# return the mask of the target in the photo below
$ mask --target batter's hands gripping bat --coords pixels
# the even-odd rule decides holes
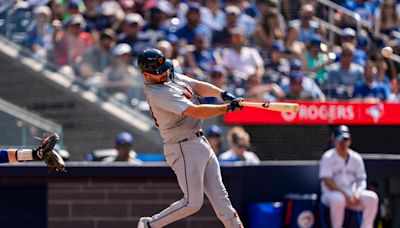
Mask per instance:
[[[295,103],[275,102],[268,102],[264,103],[258,102],[251,102],[241,101],[239,105],[251,107],[262,108],[269,110],[283,112],[298,112],[300,108],[299,104]]]

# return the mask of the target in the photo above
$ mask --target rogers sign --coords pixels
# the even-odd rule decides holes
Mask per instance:
[[[378,124],[385,125],[400,125],[400,104],[396,103],[386,103],[372,104],[364,103],[342,102],[329,102],[325,103],[311,102],[300,102],[300,110],[296,113],[275,112],[256,108],[251,108],[245,107],[242,111],[238,112],[229,113],[225,115],[225,123],[228,124],[341,124],[374,125]]]

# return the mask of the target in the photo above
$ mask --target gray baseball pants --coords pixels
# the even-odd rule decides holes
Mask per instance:
[[[167,162],[175,173],[180,187],[185,196],[182,199],[173,203],[167,208],[161,212],[152,216],[150,224],[152,228],[160,228],[193,214],[201,209],[204,199],[204,192],[210,201],[217,216],[226,228],[238,228],[243,227],[239,218],[228,197],[228,194],[222,180],[219,164],[215,154],[208,143],[205,137],[200,137],[194,137],[182,142],[164,145],[164,152]]]

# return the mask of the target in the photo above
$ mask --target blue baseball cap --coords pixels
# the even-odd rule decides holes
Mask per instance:
[[[200,13],[201,5],[202,4],[196,3],[194,2],[193,4],[192,2],[188,4],[188,11],[192,10],[199,11]]]
[[[300,71],[291,71],[289,75],[290,81],[293,82],[298,82],[302,81],[303,77],[304,77],[304,73]]]
[[[217,125],[211,125],[211,126],[207,128],[206,132],[206,136],[208,137],[212,137],[214,136],[218,137],[221,136],[222,132],[222,129]]]
[[[278,40],[276,41],[274,41],[272,45],[272,50],[275,51],[283,52],[285,51],[285,47],[282,41]]]
[[[127,144],[132,144],[134,140],[133,136],[130,133],[126,132],[122,132],[118,134],[115,139],[115,143],[116,145]]]
[[[300,70],[303,68],[303,62],[300,60],[296,58],[295,59],[291,59],[289,62],[290,69],[291,71]]]
[[[345,139],[350,139],[351,137],[351,135],[349,129],[346,125],[341,125],[337,127],[336,126],[334,133],[334,137],[336,141],[343,141]]]
[[[319,47],[320,47],[320,46],[322,42],[322,37],[320,35],[316,34],[312,35],[314,36],[311,36],[309,43],[310,43],[310,46]]]

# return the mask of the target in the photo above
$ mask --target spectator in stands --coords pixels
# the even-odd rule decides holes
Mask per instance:
[[[397,31],[400,26],[400,16],[398,11],[397,6],[396,0],[383,0],[380,7],[375,13],[375,19],[374,34],[373,34],[375,39],[383,40],[383,44],[388,42],[390,38],[388,37],[391,35],[392,31]]]
[[[284,38],[285,36],[285,30],[284,32],[283,27],[280,23],[280,15],[278,9],[273,8],[269,10],[259,22],[252,36],[255,43],[259,45],[264,51],[269,50],[275,40],[280,40]]]
[[[299,15],[299,10],[304,3],[308,1],[300,0],[296,1],[286,0],[282,0],[282,11],[285,17],[288,21],[297,19]]]
[[[168,29],[164,24],[166,17],[167,17],[165,13],[158,6],[154,6],[148,10],[147,16],[147,20],[148,22],[143,26],[140,37],[143,39],[148,40],[148,47],[154,47],[154,46],[158,41],[163,39],[166,35],[168,33]]]
[[[219,1],[211,0],[205,0],[204,3],[204,7],[201,8],[201,19],[202,23],[208,27],[212,32],[216,31],[220,31],[223,29],[225,21],[225,14],[220,8],[220,3]]]
[[[237,19],[237,22],[236,27],[238,27],[242,29],[243,33],[247,39],[249,39],[253,33],[256,26],[256,22],[254,18],[253,18],[245,12],[245,8],[249,5],[249,1],[245,0],[226,0],[225,3],[226,7],[225,10],[227,10],[232,7],[237,7],[239,10],[240,14]]]
[[[345,208],[349,208],[362,211],[362,222],[361,227],[365,227],[372,228],[377,211],[378,203],[378,198],[377,194],[366,189],[366,181],[367,177],[362,157],[355,151],[349,148],[351,144],[351,136],[347,126],[341,125],[335,129],[332,139],[335,147],[325,152],[321,158],[319,176],[321,180],[322,193],[321,200],[323,204],[327,205],[330,209],[330,220],[333,228],[343,227]]]
[[[341,42],[343,43],[347,42],[352,44],[355,48],[354,53],[354,62],[361,65],[365,65],[366,62],[368,58],[366,53],[364,50],[360,49],[357,48],[357,38],[355,30],[351,28],[344,28],[341,34]]]
[[[289,26],[298,26],[299,28],[300,33],[299,40],[305,43],[308,43],[313,35],[319,33],[319,23],[313,20],[314,14],[314,6],[310,4],[305,4],[301,7],[300,11],[299,16],[300,14],[300,19],[294,20],[289,22]]]
[[[211,32],[208,27],[202,24],[201,23],[201,16],[200,11],[201,5],[198,3],[189,3],[188,6],[189,7],[187,12],[186,15],[187,22],[180,28],[176,31],[176,34],[178,38],[182,40],[186,43],[191,44],[193,43],[195,34],[199,34],[199,33],[203,34],[206,38],[209,43],[211,40]]]
[[[132,53],[131,53],[133,58],[131,62],[136,62],[135,60],[143,50],[147,48],[149,44],[150,40],[147,38],[142,39],[141,34],[141,30],[144,24],[144,23],[143,19],[141,15],[136,13],[130,13],[125,16],[122,30],[123,32],[118,36],[117,41],[118,44],[123,43],[129,44],[131,48]]]
[[[115,150],[117,151],[116,156],[110,156],[103,159],[102,161],[107,162],[125,161],[129,162],[133,162],[135,163],[139,161],[136,158],[136,153],[132,148],[132,147],[134,140],[133,136],[130,133],[126,132],[121,132],[116,136],[115,141]]]
[[[83,54],[87,48],[93,45],[93,40],[92,36],[88,33],[83,31],[85,24],[83,17],[78,14],[76,14],[71,16],[71,17],[67,22],[65,31],[62,31],[60,27],[55,27],[54,39],[55,45],[55,49],[56,59],[57,63],[61,66],[71,64],[76,64],[77,58]]]
[[[254,75],[261,77],[265,71],[264,66],[264,62],[256,49],[252,47],[245,47],[246,39],[242,31],[238,27],[232,31],[231,39],[232,47],[226,48],[223,52],[222,57],[224,66],[228,69],[229,74],[236,78],[247,80],[249,76]]]
[[[238,18],[240,15],[240,10],[239,8],[235,6],[230,6],[232,7],[226,7],[225,10],[226,16],[226,20],[225,25],[221,31],[214,31],[213,36],[212,43],[214,47],[229,47],[231,44],[231,38],[232,32],[236,27]]]
[[[194,37],[192,50],[187,50],[185,57],[187,66],[190,68],[196,78],[201,80],[205,80],[207,76],[211,71],[213,66],[216,64],[215,53],[210,49],[205,36],[201,33],[197,33]]]
[[[116,36],[114,31],[110,29],[104,29],[100,34],[100,39],[98,44],[88,48],[85,52],[80,59],[78,63],[79,69],[79,75],[89,84],[96,83],[92,81],[93,77],[99,76],[105,69],[108,66],[112,63],[113,59],[111,52],[112,49],[115,44],[115,36]]]
[[[49,7],[45,6],[40,6],[34,9],[34,22],[28,29],[25,40],[25,45],[31,49],[36,59],[45,61],[47,58],[48,52],[50,52],[54,49],[53,42],[53,37],[54,29],[51,23],[50,24],[51,18],[51,11]]]
[[[364,26],[369,29],[372,29],[373,21],[373,14],[374,8],[372,4],[367,0],[346,0],[345,4],[345,8],[346,8],[360,15]]]
[[[275,41],[274,41],[271,48],[269,52],[269,56],[265,59],[265,67],[266,75],[270,81],[275,83],[279,83],[281,79],[283,74],[288,74],[290,69],[288,60],[287,60],[284,55],[285,49],[284,44],[281,40],[277,40]]]
[[[246,164],[251,165],[256,165],[260,163],[260,160],[256,153],[247,150],[250,146],[250,137],[248,133],[241,127],[235,127],[229,131],[227,137],[231,147],[228,151],[224,152],[217,157],[222,162],[227,162],[242,161]]]
[[[131,54],[131,49],[129,45],[124,43],[121,43],[114,47],[113,54],[116,58],[115,63],[105,69],[104,72],[105,77],[102,86],[107,92],[113,95],[118,99],[126,103],[130,101],[132,98],[136,98],[142,100],[145,98],[142,86],[142,78],[140,74],[137,69],[130,65],[131,59],[130,52]]]
[[[261,78],[254,75],[253,75],[248,78],[247,83],[246,96],[244,97],[248,100],[261,101],[274,101],[285,98],[285,94],[281,88],[275,83],[262,84]]]
[[[291,59],[289,63],[291,72],[296,71],[302,71],[303,73],[302,86],[302,90],[307,91],[304,93],[309,94],[313,94],[312,97],[316,97],[316,100],[323,102],[327,101],[326,100],[326,97],[317,84],[314,79],[314,74],[313,76],[311,72],[303,71],[303,63],[301,60],[297,59]],[[289,77],[284,77],[280,85],[285,94],[289,94],[290,92],[290,81]]]
[[[376,75],[375,80],[376,81],[383,84],[389,91],[392,91],[391,86],[392,83],[388,75],[387,74],[388,69],[388,65],[384,58],[381,56],[380,56],[376,58],[376,63],[377,71]]]
[[[324,84],[328,77],[328,75],[325,69],[327,65],[331,64],[333,62],[329,59],[327,54],[323,53],[321,49],[322,39],[320,35],[314,35],[310,40],[310,41],[307,46],[306,58],[306,70],[315,73],[315,78],[316,82],[320,85]]]
[[[52,13],[52,21],[55,20],[62,21],[63,19],[64,8],[62,4],[62,0],[54,0],[49,2]]]
[[[109,17],[105,15],[99,10],[100,6],[99,4],[99,0],[83,0],[86,10],[83,14],[86,24],[85,31],[87,32],[91,32],[93,35],[93,32],[99,32],[107,28],[111,28],[112,26],[112,19]]]
[[[322,102],[326,100],[324,98],[323,96],[319,96],[318,91],[317,89],[311,90],[306,90],[303,85],[303,81],[305,76],[303,72],[299,71],[291,71],[289,75],[289,80],[290,82],[288,91],[286,92],[286,96],[285,98],[289,100],[317,100]],[[313,88],[317,88],[319,87],[315,87]]]
[[[222,137],[221,139],[222,133],[222,129],[217,125],[212,125],[206,129],[206,137],[211,147],[217,156],[221,151],[222,139]]]
[[[354,55],[354,45],[347,43],[342,43],[342,50],[340,58],[340,62],[329,65],[327,70],[328,72],[328,78],[324,86],[324,88],[328,90],[330,94],[333,98],[348,99],[352,97],[354,90],[354,86],[358,83],[363,81],[363,69],[359,64],[353,63]]]
[[[285,47],[285,54],[289,59],[295,58],[303,60],[304,62],[307,61],[303,59],[305,59],[306,48],[304,43],[300,41],[299,40],[299,33],[300,35],[299,27],[295,25],[291,24],[288,29],[287,34],[284,39]]]
[[[362,99],[363,101],[372,102],[386,101],[388,99],[389,95],[389,91],[385,88],[383,84],[376,81],[374,79],[377,72],[377,67],[376,69],[375,63],[369,60],[366,64],[364,68],[364,72],[365,81],[361,82],[355,86],[354,97],[357,99]]]

